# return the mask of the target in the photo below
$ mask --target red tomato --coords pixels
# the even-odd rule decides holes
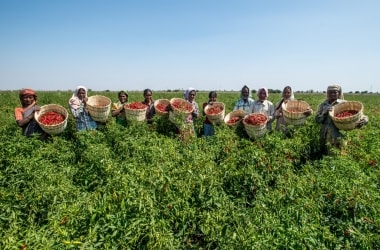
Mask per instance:
[[[342,112],[341,112],[335,115],[335,117],[339,118],[343,118],[352,116],[358,113],[356,110],[347,110]]]
[[[130,109],[145,109],[147,106],[144,104],[140,102],[133,102],[129,104],[127,104],[126,103],[125,108]]]
[[[211,107],[206,110],[206,114],[211,115],[216,115],[222,112],[224,110],[220,107]]]
[[[249,116],[245,118],[245,122],[248,124],[255,125],[264,125],[267,119],[265,115],[263,114],[253,114],[249,115]]]
[[[43,114],[39,117],[39,122],[45,125],[56,125],[62,123],[65,119],[65,117],[61,114],[53,111],[49,111]]]

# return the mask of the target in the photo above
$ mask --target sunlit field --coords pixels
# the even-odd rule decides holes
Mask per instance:
[[[127,127],[118,126],[110,115],[108,123],[95,131],[76,133],[74,120],[71,114],[64,132],[45,141],[24,137],[14,118],[14,108],[20,105],[17,91],[2,91],[0,95],[0,249],[7,249],[58,249],[303,249],[380,249],[380,106],[380,94],[345,94],[345,99],[360,101],[364,106],[364,112],[369,118],[369,123],[360,129],[344,132],[348,146],[331,156],[321,155],[319,144],[319,125],[314,122],[315,112],[302,127],[293,128],[290,138],[276,131],[255,140],[249,138],[242,127],[232,128],[224,124],[215,127],[215,135],[206,139],[202,134],[204,115],[195,120],[196,137],[184,143],[176,133],[175,126],[164,117],[155,116],[153,124],[131,121]],[[39,105],[57,103],[68,109],[68,101],[72,94],[68,91],[37,92]],[[325,98],[324,93],[296,93],[294,97],[308,102],[314,111]],[[226,105],[226,114],[231,111],[240,94],[236,92],[218,92],[218,100]],[[153,92],[153,99],[182,97],[182,92]],[[117,92],[99,92],[89,91],[89,95],[103,95],[117,101]],[[207,100],[208,92],[198,92],[196,98],[200,108]],[[141,92],[129,92],[129,102],[144,100]],[[276,104],[280,99],[279,93],[269,95],[269,100]]]

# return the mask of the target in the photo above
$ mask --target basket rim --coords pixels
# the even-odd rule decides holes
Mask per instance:
[[[68,111],[62,106],[58,104],[47,104],[42,106],[41,106],[39,111],[36,111],[34,114],[34,118],[41,127],[43,126],[44,127],[50,129],[52,129],[56,127],[59,127],[64,124],[67,123],[68,117]],[[63,112],[61,112],[54,110],[54,111],[64,115],[65,119],[61,122],[57,124],[52,125],[48,125],[44,124],[39,121],[39,117],[43,114],[50,111],[50,110],[46,108],[53,108],[51,107],[55,107],[59,109]]]

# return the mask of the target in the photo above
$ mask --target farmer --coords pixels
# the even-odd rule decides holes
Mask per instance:
[[[244,85],[241,91],[240,99],[236,102],[233,110],[240,110],[244,111],[246,115],[252,112],[254,100],[251,98],[250,93],[248,86]]]
[[[143,104],[147,105],[146,116],[146,120],[150,125],[153,121],[153,117],[155,114],[154,101],[152,97],[152,90],[150,89],[146,89],[143,91],[143,95],[144,99],[142,102]]]
[[[287,133],[288,131],[286,127],[287,125],[284,118],[283,113],[282,106],[284,103],[285,107],[289,100],[294,100],[294,95],[291,87],[289,86],[285,86],[282,92],[282,98],[277,104],[276,103],[274,116],[276,120],[276,130],[278,131],[282,130],[283,132]],[[309,109],[302,113],[306,116],[310,116],[313,112],[313,109]]]
[[[269,97],[268,89],[264,87],[261,88],[259,88],[257,93],[258,99],[253,104],[252,113],[261,113],[265,114],[268,118],[267,124],[266,126],[267,130],[271,131],[272,129],[272,123],[274,119],[274,107],[273,103],[266,99]]]
[[[214,134],[214,129],[213,125],[209,120],[207,116],[206,117],[203,125],[204,131],[204,135],[206,136],[210,136]],[[208,102],[203,103],[203,115],[205,115],[204,110],[207,105],[212,105],[217,99],[217,95],[216,91],[210,91],[208,97]]]
[[[321,124],[320,135],[320,144],[323,154],[329,154],[331,146],[341,149],[345,142],[344,141],[343,136],[333,122],[330,116],[329,117],[329,112],[333,110],[333,106],[337,104],[345,102],[343,95],[342,88],[338,85],[330,85],[327,89],[327,99],[319,105],[317,113],[315,119],[316,123]],[[363,115],[360,119],[356,125],[358,129],[368,122],[368,117]]]
[[[126,91],[119,91],[118,94],[118,100],[117,102],[112,104],[112,111],[111,115],[116,118],[116,123],[120,125],[125,126],[127,125],[127,121],[125,115],[125,111],[124,106],[128,101],[128,95]]]
[[[199,115],[199,108],[197,102],[195,101],[196,91],[194,88],[191,87],[184,91],[184,98],[187,102],[191,104],[193,108],[193,111],[187,116],[184,124],[179,128],[178,127],[178,132],[181,136],[182,140],[186,142],[190,138],[194,136],[195,136],[194,119],[196,119]]]
[[[45,138],[47,135],[41,128],[37,122],[34,118],[35,111],[39,111],[40,107],[36,105],[37,103],[37,96],[34,90],[26,88],[19,91],[19,97],[22,107],[15,108],[15,119],[18,126],[22,128],[22,134],[29,137],[34,134],[39,134],[41,139]]]
[[[69,106],[72,113],[76,121],[76,127],[78,131],[89,130],[93,130],[97,128],[97,124],[91,117],[88,112],[86,107],[88,99],[87,94],[87,88],[84,86],[77,86],[72,96],[69,101]]]

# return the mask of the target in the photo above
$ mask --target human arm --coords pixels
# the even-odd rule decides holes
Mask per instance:
[[[316,124],[317,123],[323,123],[326,119],[327,118],[329,113],[332,109],[332,106],[330,105],[326,102],[320,104],[317,111],[315,119]]]
[[[19,127],[22,127],[28,124],[34,117],[34,110],[30,109],[29,109],[27,114],[25,116],[24,110],[21,108],[16,108],[15,111],[15,118],[16,122]]]

